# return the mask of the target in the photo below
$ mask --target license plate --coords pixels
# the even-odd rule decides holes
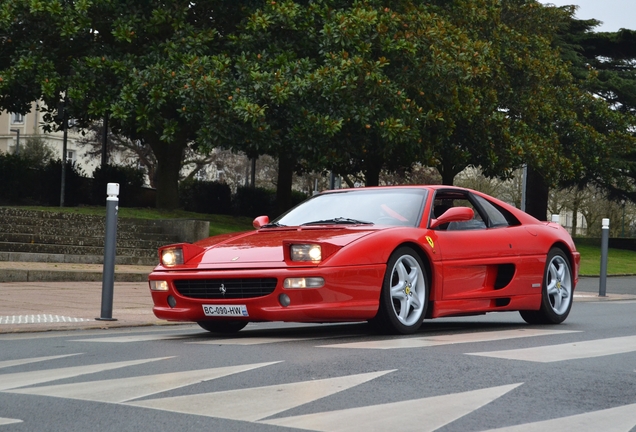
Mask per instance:
[[[240,316],[245,317],[249,316],[246,305],[203,305],[203,311],[206,316]]]

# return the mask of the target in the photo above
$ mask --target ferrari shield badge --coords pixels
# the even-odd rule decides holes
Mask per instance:
[[[425,237],[432,249],[433,247],[434,249],[434,243],[433,239],[429,236],[427,236]]]

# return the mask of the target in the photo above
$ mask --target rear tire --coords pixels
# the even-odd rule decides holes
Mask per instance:
[[[411,334],[417,331],[422,324],[426,311],[428,300],[428,279],[424,265],[416,251],[409,247],[403,246],[393,252],[388,262],[381,293],[378,314],[370,323],[375,329],[387,332],[401,334]]]
[[[217,333],[228,334],[235,333],[239,331],[245,327],[248,323],[248,321],[200,321],[196,323],[202,328],[210,332]]]
[[[520,311],[521,316],[528,324],[560,324],[566,319],[570,312],[573,300],[573,280],[571,268],[568,258],[562,250],[558,248],[552,248],[547,257],[542,290],[541,308],[537,311]]]

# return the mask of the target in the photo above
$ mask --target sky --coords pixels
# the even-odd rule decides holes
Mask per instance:
[[[576,18],[581,19],[588,19],[593,18],[603,22],[602,25],[594,29],[594,31],[601,32],[614,32],[621,28],[636,30],[636,0],[539,0],[545,4],[551,3],[557,6],[570,5],[574,4],[580,6],[576,13]]]

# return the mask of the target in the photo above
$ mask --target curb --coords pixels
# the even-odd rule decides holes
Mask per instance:
[[[3,282],[101,282],[103,273],[94,271],[76,271],[54,270],[38,270],[16,269],[0,269],[0,283]],[[114,282],[144,282],[148,280],[148,272],[129,272],[117,273],[114,274]]]

